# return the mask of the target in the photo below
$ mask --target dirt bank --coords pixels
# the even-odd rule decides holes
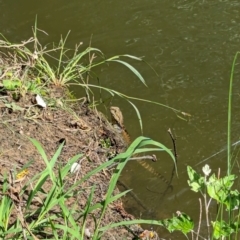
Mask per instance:
[[[77,174],[70,174],[66,183],[70,186],[87,173],[98,166],[122,151],[126,148],[126,144],[118,133],[114,129],[105,116],[96,110],[89,107],[86,101],[79,102],[69,105],[64,99],[66,95],[64,89],[53,87],[50,92],[51,99],[55,100],[51,103],[46,101],[48,106],[44,108],[36,104],[36,95],[27,93],[23,96],[18,93],[4,90],[2,86],[0,97],[0,114],[1,118],[0,125],[0,139],[1,143],[0,150],[1,182],[5,174],[9,175],[12,170],[16,176],[27,162],[33,160],[28,168],[28,172],[25,178],[21,183],[22,186],[45,168],[45,164],[39,153],[28,138],[33,138],[40,142],[50,160],[62,142],[66,141],[60,156],[57,161],[57,167],[63,166],[67,164],[69,159],[77,154],[83,153],[85,157],[81,159],[81,171]],[[94,203],[102,201],[108,188],[108,184],[111,176],[111,171],[107,169],[95,175],[78,188],[83,192],[78,197],[67,203],[70,209],[73,203],[78,205],[81,210],[85,207],[91,190],[91,186],[96,185],[94,196],[92,202]],[[127,214],[123,208],[119,200],[109,206],[102,222],[103,226],[107,224],[124,220],[133,219],[131,215]],[[125,228],[120,228],[109,231],[105,233],[102,239],[132,239],[140,234],[142,230],[139,226],[133,226],[129,229]],[[94,224],[93,217],[87,221],[87,227],[91,232],[94,231]],[[12,212],[11,219],[12,224],[17,220],[18,216],[16,212]],[[51,186],[44,185],[45,190],[48,191]],[[95,218],[99,216],[99,212],[95,212]],[[20,197],[24,195],[21,191]]]

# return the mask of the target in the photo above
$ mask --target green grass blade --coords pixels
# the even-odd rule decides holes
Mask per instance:
[[[48,173],[53,183],[55,179],[55,176],[53,171],[53,168],[62,150],[64,143],[64,142],[61,144],[50,161],[48,161],[46,154],[40,143],[36,140],[34,139],[30,139],[30,140],[34,145],[35,146],[42,157],[47,167]]]
[[[104,232],[112,228],[118,227],[121,226],[127,226],[137,224],[146,224],[151,225],[164,226],[164,222],[160,220],[159,221],[155,220],[145,220],[141,219],[143,220],[132,220],[119,222],[110,224],[106,226],[100,228],[99,230],[102,232]]]
[[[135,74],[146,87],[147,87],[147,85],[143,77],[142,76],[133,66],[126,62],[121,60],[111,60],[111,62],[116,62],[120,63],[124,65]]]
[[[231,138],[231,121],[232,103],[232,98],[233,80],[235,67],[238,56],[240,52],[237,52],[235,55],[232,65],[230,80],[229,88],[228,105],[228,127],[227,144],[228,149],[227,152],[227,157],[228,161],[227,170],[228,175],[232,174],[231,173]]]
[[[30,140],[37,149],[40,154],[42,157],[45,163],[48,163],[48,159],[46,154],[40,143],[35,139],[30,138],[29,140]]]
[[[131,101],[127,100],[133,107],[134,108],[137,115],[140,127],[142,135],[143,135],[143,128],[142,119],[139,111],[135,104],[134,105]]]
[[[143,61],[142,58],[137,57],[132,55],[126,54],[122,55],[119,56],[127,57],[138,61]]]
[[[127,190],[116,195],[112,197],[108,200],[108,204],[109,204],[119,199],[125,195],[129,192],[133,190],[130,189],[128,190]]]
[[[137,98],[129,96],[114,90],[101,86],[91,84],[73,83],[72,83],[68,85],[71,86],[81,86],[87,88],[85,87],[92,88],[97,88],[102,89],[106,91],[112,95],[116,95],[122,98],[126,99],[130,99],[138,101],[143,102],[149,103],[161,106],[162,107],[164,107],[177,113],[181,113],[182,111],[183,110],[179,110],[161,103],[145,99]]]
[[[35,185],[33,189],[34,190],[31,190],[28,198],[27,201],[26,209],[28,209],[30,205],[31,204],[34,197],[39,190],[40,192],[43,185],[46,181],[48,177],[47,171],[44,171],[40,177],[40,178],[36,184]]]
[[[84,234],[85,230],[87,217],[89,214],[90,213],[89,210],[91,206],[93,200],[95,188],[95,185],[94,185],[91,190],[90,194],[87,200],[86,206],[84,210],[83,217],[83,219],[81,231],[81,236],[82,240],[84,238]]]

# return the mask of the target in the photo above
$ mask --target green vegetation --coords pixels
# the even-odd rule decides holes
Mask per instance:
[[[162,226],[171,232],[176,231],[182,232],[187,238],[190,233],[192,239],[238,239],[240,194],[238,190],[232,190],[236,176],[232,174],[231,135],[231,104],[233,75],[238,52],[234,59],[230,81],[228,121],[228,145],[227,176],[221,177],[214,174],[210,175],[211,169],[207,164],[203,169],[204,175],[199,174],[191,166],[187,168],[189,178],[188,183],[192,190],[202,194],[206,220],[207,233],[201,232],[202,218],[202,201],[200,205],[200,218],[196,232],[194,229],[194,224],[191,218],[184,213],[179,212],[170,219],[160,220],[146,220],[142,219],[117,222],[104,225],[103,219],[111,205],[116,202],[130,190],[120,193],[115,193],[116,185],[122,170],[133,155],[153,151],[165,151],[176,164],[175,158],[171,150],[162,144],[146,137],[139,137],[132,143],[126,151],[101,164],[83,176],[73,184],[69,185],[69,176],[76,173],[72,168],[74,163],[82,162],[78,160],[84,157],[84,153],[80,153],[69,160],[65,166],[60,166],[57,161],[63,149],[64,141],[50,160],[38,140],[30,139],[36,148],[45,165],[45,169],[24,184],[19,188],[14,185],[22,180],[21,174],[13,171],[9,176],[5,174],[2,180],[2,189],[0,203],[0,238],[5,239],[37,239],[41,238],[52,239],[84,239],[89,236],[94,240],[101,239],[103,234],[113,228],[138,224],[145,224]],[[94,74],[93,69],[98,66],[112,62],[122,64],[137,76],[141,83],[146,84],[140,73],[131,65],[121,59],[131,59],[142,62],[142,59],[129,55],[118,55],[107,59],[100,50],[92,47],[80,51],[81,43],[72,51],[65,48],[67,38],[62,38],[57,46],[49,50],[41,45],[37,37],[37,28],[35,25],[34,37],[21,44],[13,44],[3,37],[0,41],[0,49],[5,49],[2,53],[4,59],[0,67],[0,74],[1,78],[0,87],[1,93],[10,92],[13,99],[17,101],[31,93],[43,96],[47,101],[49,106],[58,107],[66,107],[66,93],[60,101],[51,96],[51,90],[56,88],[65,89],[73,85],[84,87],[88,103],[94,98],[93,88],[107,91],[112,96],[118,96],[128,101],[136,111],[142,129],[142,122],[140,113],[132,100],[142,101],[160,105],[172,110],[177,114],[188,115],[180,111],[160,103],[153,102],[149,100],[135,98],[105,87],[91,84],[90,80]],[[95,203],[93,199],[95,195],[96,184],[92,184],[85,206],[81,209],[75,204],[68,207],[68,200],[77,199],[77,195],[85,193],[84,183],[96,174],[108,169],[115,164],[115,168],[109,181],[107,192],[102,200]],[[214,200],[217,206],[216,220],[210,223],[209,218],[209,208]],[[4,102],[4,106],[14,111],[23,111],[25,110],[14,101],[11,103]],[[111,142],[109,138],[101,140],[101,145],[105,148],[110,148]],[[87,224],[90,218],[94,223],[94,227],[90,230]],[[44,187],[47,183],[49,187],[46,192]],[[146,239],[152,238],[151,233]],[[50,64],[49,59],[54,62]]]
[[[203,168],[203,176],[199,174],[195,171],[188,165],[188,174],[189,178],[188,183],[192,191],[201,193],[203,197],[203,204],[200,200],[200,219],[198,229],[196,233],[196,239],[202,236],[201,229],[202,215],[202,211],[205,211],[206,222],[207,232],[207,239],[224,239],[227,237],[234,236],[230,239],[238,239],[239,223],[239,214],[240,194],[238,190],[232,190],[232,187],[236,178],[236,175],[229,175],[224,177],[220,177],[213,174],[210,177],[211,170],[207,164]],[[210,206],[214,204],[212,200],[215,200],[218,206],[216,214],[216,220],[210,223],[209,219],[211,214],[209,210]],[[223,220],[227,217],[227,221]],[[202,210],[202,204],[204,207]]]
[[[91,233],[92,239],[100,239],[102,234],[112,228],[117,226],[144,223],[165,226],[170,229],[182,229],[181,223],[186,220],[183,213],[174,218],[174,223],[170,220],[161,221],[145,220],[137,220],[114,223],[102,227],[102,220],[108,206],[126,194],[130,190],[114,195],[114,191],[117,182],[122,170],[132,155],[139,153],[151,151],[166,151],[171,157],[174,162],[175,160],[171,151],[163,145],[148,138],[142,137],[138,137],[125,152],[120,154],[91,171],[70,187],[67,187],[67,176],[69,175],[72,164],[78,161],[84,155],[80,154],[75,156],[69,160],[67,165],[60,168],[56,165],[58,157],[61,153],[64,143],[62,143],[52,158],[48,159],[44,150],[38,141],[31,139],[32,143],[35,145],[45,164],[46,168],[32,179],[18,191],[15,187],[14,180],[10,183],[5,175],[2,197],[0,204],[0,236],[4,239],[30,239],[36,239],[44,236],[48,239],[54,237],[54,239],[84,239],[84,237],[89,230],[86,227],[86,221],[90,218],[94,218],[94,211],[99,210],[100,212],[95,218],[95,227],[93,232]],[[97,173],[109,167],[114,163],[117,164],[116,168],[110,180],[108,190],[104,199],[100,203],[92,204],[92,200],[95,189],[95,185],[92,186],[85,209],[79,209],[77,205],[71,208],[66,207],[66,202],[71,198],[75,198],[85,190],[81,187],[85,181]],[[26,204],[23,207],[19,198],[27,192]],[[18,212],[18,218],[14,219],[9,225],[10,218],[16,208]],[[51,181],[50,188],[46,193],[43,187],[47,181]],[[37,200],[40,203],[36,206],[33,202]],[[183,231],[188,231],[185,224]],[[155,147],[148,148],[148,144]]]
[[[135,220],[112,223],[105,225],[103,219],[109,207],[129,191],[114,194],[117,182],[122,170],[132,155],[152,151],[166,151],[176,164],[174,156],[170,150],[160,143],[144,137],[138,137],[125,152],[118,155],[89,172],[70,186],[68,182],[69,175],[73,174],[72,165],[85,156],[81,154],[75,156],[69,160],[66,166],[56,164],[62,150],[63,143],[50,160],[38,141],[31,139],[45,163],[45,169],[24,183],[27,173],[27,166],[24,166],[20,172],[12,172],[9,177],[6,172],[2,179],[3,185],[0,206],[1,214],[0,225],[0,237],[6,239],[36,239],[40,238],[69,239],[83,239],[90,235],[94,239],[100,239],[103,233],[115,227],[145,223],[163,226],[169,229],[182,229],[182,221],[185,221],[185,214],[182,213],[170,219],[164,221],[144,220]],[[121,59],[126,58],[141,61],[141,59],[130,55],[119,55],[106,59],[100,50],[90,47],[80,53],[80,43],[73,51],[72,57],[70,49],[65,49],[66,38],[61,40],[57,47],[48,50],[39,43],[37,36],[38,31],[34,30],[34,37],[21,44],[13,44],[3,37],[0,43],[2,61],[0,65],[0,83],[3,106],[14,112],[20,111],[24,117],[35,122],[35,119],[47,115],[48,109],[62,108],[78,119],[71,108],[67,103],[69,100],[64,92],[70,86],[74,84],[84,88],[87,102],[94,100],[94,94],[91,88],[97,88],[107,91],[112,96],[116,95],[125,99],[135,108],[142,129],[142,123],[140,114],[132,99],[153,103],[147,100],[130,97],[116,91],[96,85],[89,84],[91,77],[95,76],[92,69],[97,66],[111,62],[121,63],[135,74],[142,83],[146,84],[140,73],[128,63]],[[76,205],[68,207],[67,202],[85,192],[84,183],[90,178],[114,165],[115,169],[110,180],[105,197],[99,202],[94,203],[96,185],[91,186],[90,193],[83,210]],[[100,141],[103,148],[108,148],[112,144],[108,138]],[[63,91],[60,101],[53,93],[56,89]],[[89,229],[86,225],[90,218],[94,223],[94,229]],[[178,113],[179,111],[159,103],[155,103],[173,110]],[[33,109],[36,104],[41,109]],[[20,181],[21,187],[17,186]],[[87,57],[89,62],[85,63]],[[10,100],[6,96],[11,96]],[[29,98],[33,105],[29,103]],[[146,147],[151,144],[151,148]],[[99,57],[100,61],[96,62]],[[44,100],[39,96],[43,96]]]
[[[132,72],[139,80],[143,84],[147,86],[144,79],[137,69],[123,59],[129,59],[137,61],[144,61],[136,56],[126,54],[122,55],[118,55],[108,58],[97,48],[89,47],[83,50],[81,49],[82,43],[77,44],[75,49],[69,49],[65,47],[68,35],[61,39],[59,43],[51,48],[44,46],[39,42],[37,34],[44,31],[37,30],[36,24],[35,26],[32,38],[19,44],[12,43],[3,36],[0,40],[0,49],[5,51],[5,64],[0,65],[0,75],[3,71],[5,76],[2,76],[0,86],[2,85],[7,91],[12,91],[15,99],[19,99],[20,96],[24,96],[28,93],[39,94],[45,97],[45,99],[53,105],[57,105],[56,101],[52,98],[50,100],[50,91],[54,87],[67,89],[72,86],[82,87],[85,91],[87,101],[94,106],[96,105],[93,90],[96,89],[103,90],[108,93],[112,97],[116,96],[126,100],[134,109],[138,117],[141,130],[143,129],[141,116],[137,107],[132,100],[155,104],[169,109],[173,111],[182,119],[188,114],[161,103],[126,95],[122,93],[100,85],[92,84],[91,80],[97,78],[94,68],[103,64],[118,63],[124,66]],[[24,69],[24,74],[22,74],[22,69]],[[70,101],[70,99],[65,99],[65,101]],[[71,92],[67,95],[71,96]]]
[[[236,63],[239,52],[237,52],[234,58],[231,71],[229,88],[228,111],[228,127],[227,144],[228,148],[227,163],[227,175],[220,178],[220,172],[218,172],[217,177],[214,173],[210,176],[211,170],[207,164],[202,169],[204,174],[203,176],[195,171],[189,165],[187,168],[189,178],[188,183],[192,191],[196,192],[200,192],[203,198],[203,205],[201,199],[200,204],[200,217],[197,231],[192,237],[192,239],[197,239],[201,238],[208,239],[239,239],[239,220],[240,216],[239,212],[240,200],[240,192],[236,189],[232,190],[234,183],[237,178],[235,174],[231,174],[233,167],[231,149],[231,125],[233,80]],[[215,220],[210,223],[210,214],[214,214],[209,211],[211,205],[216,205]],[[204,231],[201,227],[203,218],[202,214],[203,210],[205,213],[206,226],[207,228],[207,233],[203,234],[200,230]]]

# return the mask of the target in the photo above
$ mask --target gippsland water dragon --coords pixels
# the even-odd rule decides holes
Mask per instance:
[[[128,145],[131,143],[130,137],[124,125],[124,122],[123,115],[119,107],[113,106],[109,108],[111,109],[110,110],[112,119],[112,122],[114,126],[122,135],[124,139]],[[171,184],[163,175],[158,172],[144,160],[138,160],[137,162],[144,168],[148,171],[154,176],[159,178],[168,186],[172,185]]]

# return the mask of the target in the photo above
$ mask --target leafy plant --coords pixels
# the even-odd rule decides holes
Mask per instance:
[[[193,221],[187,214],[183,213],[182,213],[178,211],[177,214],[177,216],[173,216],[171,219],[167,219],[162,222],[164,222],[164,226],[171,232],[176,231],[180,231],[186,236],[187,233],[192,232],[194,225]]]
[[[213,239],[217,239],[230,236],[230,235],[239,231],[238,225],[239,219],[239,213],[237,213],[236,218],[232,217],[234,214],[234,210],[238,210],[240,203],[240,193],[236,190],[231,190],[232,187],[236,178],[235,174],[222,177],[216,177],[215,174],[210,175],[211,170],[207,164],[203,168],[203,176],[195,171],[192,167],[188,166],[187,170],[189,178],[188,183],[192,191],[201,193],[203,197],[204,201],[205,212],[208,231],[208,239],[211,239],[211,234]],[[214,199],[219,206],[216,213],[217,217],[216,221],[211,221],[211,227],[210,225],[209,214],[210,214],[209,210],[210,204]],[[224,222],[223,215],[224,205],[226,211],[229,212],[228,222]],[[217,219],[220,218],[220,220]]]
[[[25,239],[29,237],[37,240],[37,236],[44,236],[49,238],[62,239],[83,239],[88,230],[86,227],[86,221],[94,215],[95,210],[100,210],[100,217],[96,218],[95,223],[95,228],[92,234],[92,240],[100,239],[104,232],[114,227],[142,223],[154,224],[166,227],[169,231],[180,230],[186,233],[191,230],[193,226],[191,220],[184,214],[179,214],[171,219],[155,221],[151,220],[135,220],[127,222],[125,221],[116,223],[112,223],[106,226],[102,226],[102,220],[108,206],[126,194],[130,190],[114,195],[114,190],[121,172],[132,155],[139,153],[150,151],[166,151],[175,163],[175,157],[170,150],[160,143],[145,137],[139,137],[130,145],[126,152],[120,154],[96,168],[92,170],[71,186],[67,187],[67,176],[73,163],[77,162],[83,156],[80,153],[69,160],[67,165],[58,169],[56,174],[56,163],[63,147],[63,142],[59,147],[56,152],[49,161],[44,150],[38,141],[31,139],[32,142],[37,149],[43,160],[46,166],[44,170],[30,180],[31,184],[31,189],[27,196],[26,204],[22,205],[20,196],[29,190],[28,184],[22,186],[21,191],[14,190],[11,186],[14,181],[10,183],[5,175],[2,196],[0,203],[0,236],[4,238]],[[66,202],[69,198],[76,197],[81,191],[79,187],[93,175],[111,166],[113,164],[117,164],[116,170],[113,172],[105,198],[100,202],[94,204],[93,200],[96,186],[92,186],[89,196],[84,209],[80,212],[74,207],[70,209],[67,207]],[[18,211],[20,216],[9,224],[10,217],[13,213],[14,206]],[[47,192],[43,189],[47,181],[51,183],[50,188]],[[15,200],[14,195],[20,200]],[[146,147],[151,144],[151,148]],[[33,203],[37,200],[38,204]]]

